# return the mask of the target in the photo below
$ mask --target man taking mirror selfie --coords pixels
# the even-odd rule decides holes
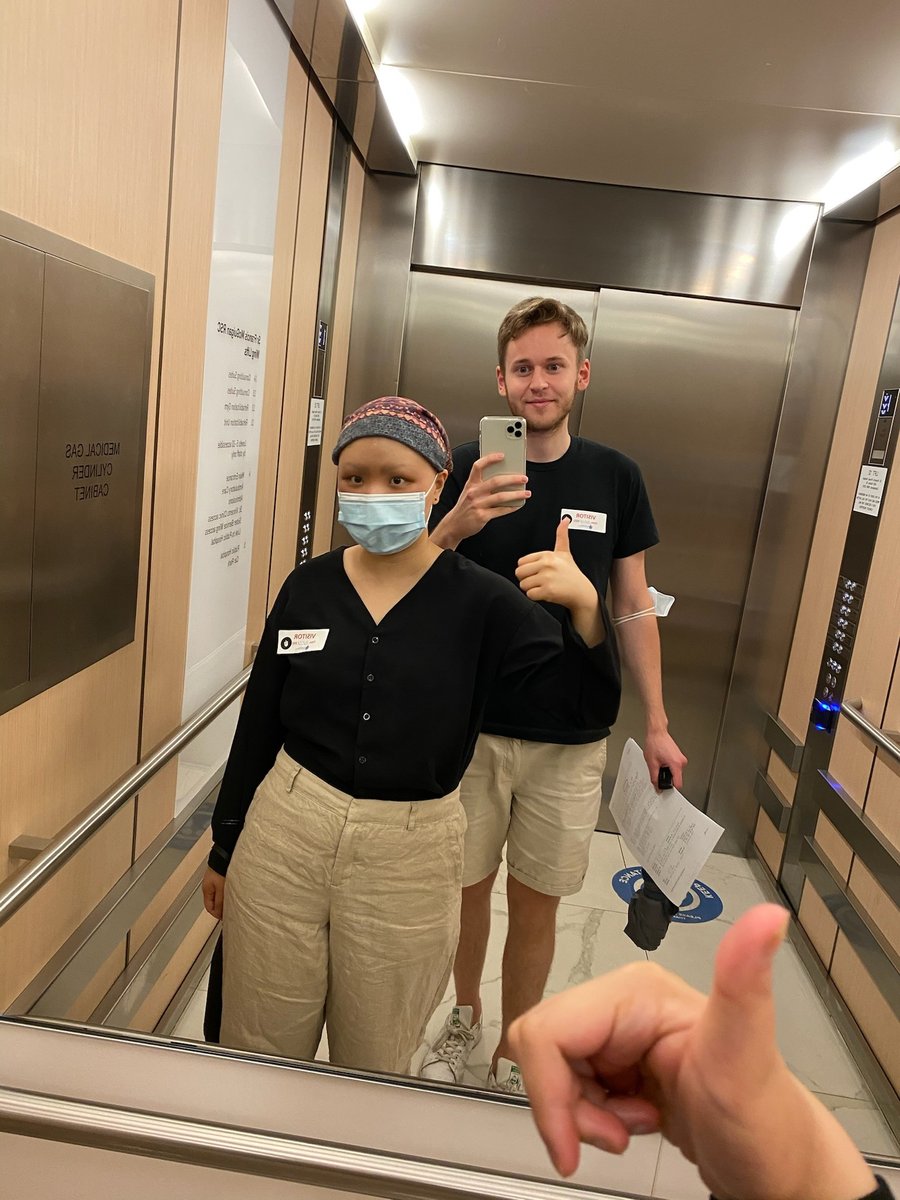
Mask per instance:
[[[346,1067],[403,1073],[447,984],[458,938],[465,819],[458,788],[478,736],[489,690],[495,681],[526,696],[540,712],[543,696],[579,690],[582,671],[604,677],[618,674],[615,641],[607,636],[603,602],[589,588],[546,583],[567,612],[562,625],[498,575],[436,545],[427,536],[427,519],[452,466],[448,437],[437,417],[411,400],[390,396],[366,404],[346,419],[332,457],[339,467],[338,518],[357,544],[316,557],[290,573],[269,615],[253,667],[212,821],[214,843],[203,888],[207,911],[225,921],[221,1040],[224,1045],[312,1060],[326,1023],[330,1061]]]
[[[654,782],[661,766],[670,766],[676,788],[681,786],[685,757],[670,736],[662,695],[659,635],[645,576],[644,552],[659,540],[640,470],[634,462],[613,449],[570,434],[567,422],[577,394],[587,388],[590,377],[585,323],[572,308],[556,300],[537,297],[520,302],[507,313],[498,332],[497,385],[512,415],[526,422],[527,474],[484,475],[501,461],[499,454],[481,456],[477,442],[454,450],[455,465],[432,516],[432,540],[515,582],[531,597],[544,603],[549,598],[533,588],[532,559],[552,547],[560,518],[569,518],[569,553],[555,564],[561,575],[573,571],[601,597],[610,587],[612,616],[631,618],[620,625],[621,655],[631,671],[646,714],[645,757]],[[523,1091],[520,1072],[511,1058],[507,1033],[512,1022],[541,999],[554,955],[556,914],[561,897],[576,894],[582,886],[599,813],[609,725],[619,705],[619,679],[611,676],[596,691],[586,690],[574,720],[568,716],[568,696],[545,697],[551,720],[538,715],[523,696],[499,688],[492,694],[473,761],[463,781],[462,799],[467,815],[461,937],[455,963],[456,1005],[422,1063],[422,1077],[460,1083],[467,1056],[481,1038],[481,981],[490,930],[491,891],[506,843],[509,926],[503,958],[501,1036],[490,1067],[489,1086],[514,1093]],[[550,602],[546,608],[559,620],[562,611]]]

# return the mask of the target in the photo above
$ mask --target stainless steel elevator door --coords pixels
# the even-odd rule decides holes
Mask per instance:
[[[685,777],[685,794],[701,808],[706,802],[781,401],[795,317],[795,311],[692,298],[604,290],[600,294],[593,340],[591,385],[586,393],[579,433],[613,446],[635,459],[643,471],[660,534],[660,545],[647,553],[647,582],[677,598],[671,613],[661,621],[664,690],[671,732],[690,761]],[[626,673],[620,716],[610,740],[602,828],[614,828],[606,808],[624,740],[630,735],[642,743],[645,724],[635,690]]]
[[[420,402],[438,414],[447,427],[452,445],[476,439],[481,416],[507,414],[506,401],[498,394],[495,373],[497,363],[496,334],[501,321],[510,307],[529,296],[544,295],[561,299],[581,315],[590,331],[593,324],[596,293],[547,287],[538,283],[523,283],[415,272],[410,275],[409,301],[400,368],[400,393]]]

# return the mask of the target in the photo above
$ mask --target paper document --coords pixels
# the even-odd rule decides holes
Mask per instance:
[[[688,891],[723,833],[724,829],[698,810],[675,788],[659,792],[653,787],[641,748],[630,738],[624,748],[617,778],[610,804],[610,810],[630,851],[674,904],[681,905]]]

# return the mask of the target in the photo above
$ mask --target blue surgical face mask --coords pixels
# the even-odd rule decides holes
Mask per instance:
[[[412,545],[426,528],[428,518],[425,511],[425,502],[434,485],[434,481],[426,492],[370,494],[338,492],[338,520],[358,545],[370,553],[385,555],[396,554]]]

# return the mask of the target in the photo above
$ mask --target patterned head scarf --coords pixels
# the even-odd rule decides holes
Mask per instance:
[[[452,457],[448,436],[441,421],[432,413],[417,402],[397,396],[379,398],[366,403],[345,418],[338,440],[332,454],[332,461],[336,464],[342,450],[352,441],[366,437],[384,437],[403,443],[420,454],[439,471],[452,469]]]

